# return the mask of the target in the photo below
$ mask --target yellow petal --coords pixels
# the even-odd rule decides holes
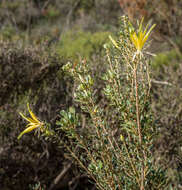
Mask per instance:
[[[148,22],[147,26],[146,26],[144,31],[143,34],[145,37],[148,27],[149,27],[149,23]]]
[[[153,24],[151,28],[149,30],[145,36],[143,40],[144,42],[144,44],[147,40],[151,32],[156,25],[157,24]]]
[[[138,39],[136,33],[135,32],[131,35],[130,39],[131,37],[131,40],[136,48],[137,48],[138,44]]]
[[[139,31],[138,29],[139,33],[142,32],[143,23],[144,19],[144,17],[142,17],[139,27]]]
[[[135,46],[138,51],[140,48],[140,40],[136,34],[136,32],[134,36]]]
[[[26,125],[25,128],[28,128],[29,126],[33,126],[34,124],[35,123],[30,123]]]
[[[138,36],[139,40],[142,41],[142,40],[144,37],[144,36],[143,32],[140,32]]]
[[[30,114],[34,121],[35,122],[39,123],[40,122],[33,112],[30,110],[29,103],[27,103],[28,110]]]
[[[31,123],[35,123],[35,121],[34,121],[30,118],[25,116],[20,112],[18,113],[26,120]]]
[[[39,127],[40,126],[34,125],[31,126],[27,128],[22,132],[20,134],[18,137],[19,140],[22,136],[23,135],[26,133],[28,133],[35,129]]]

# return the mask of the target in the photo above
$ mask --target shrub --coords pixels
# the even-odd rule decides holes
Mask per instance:
[[[75,82],[76,86],[74,93],[75,100],[81,108],[83,115],[79,114],[72,106],[68,111],[60,111],[61,119],[57,123],[58,126],[56,130],[47,128],[45,122],[44,125],[46,128],[42,128],[42,123],[38,130],[42,131],[44,137],[56,139],[59,143],[63,143],[72,156],[94,181],[99,189],[129,189],[134,190],[139,189],[141,190],[148,189],[152,190],[165,189],[167,184],[165,173],[162,169],[155,167],[151,150],[153,146],[153,138],[156,133],[153,119],[150,108],[151,103],[150,92],[150,80],[148,64],[148,60],[144,55],[142,50],[146,40],[150,32],[146,33],[147,28],[143,31],[141,21],[138,32],[136,33],[126,17],[122,17],[122,24],[117,42],[110,36],[112,44],[106,44],[105,47],[108,59],[106,72],[102,77],[105,82],[103,93],[106,97],[109,104],[105,105],[107,109],[100,103],[94,88],[95,84],[94,76],[91,69],[84,59],[79,63],[69,63],[62,68],[72,76]],[[59,131],[64,131],[68,137],[63,139],[59,137]]]
[[[175,68],[179,67],[179,63],[178,62],[182,59],[182,55],[175,50],[173,49],[167,52],[159,53],[154,59],[152,63],[152,65],[153,69],[157,70],[162,69],[166,66],[173,66],[171,67]]]
[[[71,31],[62,35],[58,46],[57,47],[57,51],[60,56],[65,59],[77,59],[77,61],[79,57],[83,57],[87,59],[91,59],[91,57],[95,54],[99,54],[100,56],[103,52],[102,50],[103,44],[107,41],[109,33],[110,32],[97,32],[92,34],[89,32],[78,31],[76,32]]]

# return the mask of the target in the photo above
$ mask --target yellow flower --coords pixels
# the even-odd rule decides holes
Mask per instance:
[[[144,18],[142,18],[141,23],[140,21],[138,32],[132,31],[130,33],[130,38],[132,42],[137,50],[137,53],[141,53],[141,51],[149,36],[151,32],[156,25],[157,24],[153,24],[149,30],[148,29],[149,25],[148,23],[146,27],[143,32],[143,22]]]
[[[27,117],[25,116],[21,113],[19,113],[23,118],[29,122],[26,126],[26,128],[23,132],[22,131],[18,137],[19,140],[22,136],[23,135],[26,133],[28,133],[37,128],[43,129],[44,125],[44,123],[40,121],[30,109],[28,102],[27,104],[28,110],[31,116],[32,117]]]

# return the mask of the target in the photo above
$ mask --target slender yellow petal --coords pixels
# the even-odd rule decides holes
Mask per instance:
[[[33,126],[33,123],[29,123],[24,127],[27,128],[30,126]]]
[[[40,121],[39,120],[34,114],[31,110],[29,106],[29,104],[27,104],[28,110],[32,118],[31,118],[24,116],[21,112],[20,114],[23,118],[29,122],[26,126],[26,128],[23,132],[22,131],[18,137],[19,140],[23,134],[24,135],[26,133],[30,132],[35,129],[37,128],[41,128],[39,129],[44,130],[43,125],[44,127],[44,123]]]
[[[148,26],[146,26],[144,31],[143,34],[145,36],[149,26],[149,22],[147,25]]]
[[[152,26],[147,33],[144,38],[144,40],[143,38],[144,44],[146,42],[151,32],[156,25],[155,23],[153,26],[152,24]]]
[[[35,123],[35,121],[30,118],[25,116],[20,112],[18,113],[26,120],[31,123]]]
[[[156,25],[157,24],[153,24],[149,30],[146,35],[149,36],[149,35],[153,29]]]
[[[40,122],[35,115],[31,110],[29,106],[29,103],[27,103],[28,110],[30,114],[34,121],[39,122]]]
[[[36,125],[32,125],[34,126],[31,126],[27,128],[22,132],[20,134],[18,137],[19,140],[22,136],[23,135],[26,133],[28,133],[37,128],[39,127]]]
[[[140,49],[140,42],[138,37],[136,33],[135,32],[133,36],[134,44],[137,50]]]
[[[130,35],[130,37],[132,41],[136,48],[138,45],[138,39],[136,33],[134,31],[134,33]]]
[[[145,17],[142,17],[139,27],[139,34],[142,30],[143,24],[144,18]]]
[[[141,31],[138,35],[138,38],[141,42],[144,37],[144,35]]]

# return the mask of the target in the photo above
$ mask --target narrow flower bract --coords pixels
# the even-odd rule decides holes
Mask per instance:
[[[132,42],[137,50],[138,53],[140,53],[149,36],[151,32],[156,25],[157,24],[153,24],[148,31],[149,25],[148,23],[144,30],[143,29],[143,22],[144,18],[143,17],[139,25],[138,32],[137,32],[133,30],[130,33],[130,38]]]
[[[19,140],[22,136],[23,135],[26,133],[28,133],[37,128],[38,128],[42,129],[44,125],[44,123],[39,120],[31,110],[28,103],[27,102],[27,107],[31,117],[27,117],[25,116],[21,113],[19,113],[23,118],[29,122],[26,126],[26,129],[20,133],[20,136],[19,134],[18,138]]]

